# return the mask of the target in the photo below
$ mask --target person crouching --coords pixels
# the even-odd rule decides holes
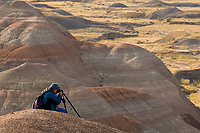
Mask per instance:
[[[53,83],[50,85],[51,86],[47,88],[42,91],[43,97],[43,103],[45,104],[46,108],[46,110],[58,111],[59,112],[67,113],[67,110],[66,110],[62,108],[58,108],[58,106],[61,102],[63,93],[61,92],[63,91],[59,91],[59,92],[57,91],[61,89],[60,88],[57,83]]]

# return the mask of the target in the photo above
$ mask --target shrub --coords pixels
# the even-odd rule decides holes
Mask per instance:
[[[178,48],[174,45],[171,45],[169,48],[175,49]]]
[[[6,28],[4,27],[0,27],[0,31],[4,30]]]
[[[191,93],[195,93],[198,92],[198,88],[196,86],[192,86],[187,88]]]
[[[198,93],[194,93],[190,95],[190,100],[194,103],[197,108],[199,108],[200,106],[200,92]]]
[[[192,93],[197,93],[198,92],[198,88],[195,86],[182,85],[181,87],[181,91],[185,93],[187,95],[194,94]]]
[[[185,85],[189,85],[190,84],[190,80],[188,79],[184,79],[182,78],[180,82],[180,84]]]
[[[143,44],[145,42],[143,42],[139,40],[138,39],[137,44]]]
[[[198,80],[199,81],[193,80],[193,86],[195,86],[200,87],[200,81]]]
[[[111,11],[112,10],[107,10],[106,13],[110,13]]]
[[[182,92],[186,95],[190,95],[191,93],[189,90],[185,89],[181,89]]]
[[[132,12],[128,12],[120,16],[127,18],[144,18],[145,17],[145,13]]]

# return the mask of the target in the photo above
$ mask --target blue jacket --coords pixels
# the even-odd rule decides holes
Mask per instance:
[[[46,89],[42,92],[43,94],[43,101],[46,106],[46,109],[49,110],[56,111],[56,105],[60,104],[62,98],[61,95],[56,96],[55,93],[48,88]]]

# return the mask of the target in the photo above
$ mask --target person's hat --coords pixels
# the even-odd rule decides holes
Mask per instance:
[[[59,90],[60,88],[57,83],[52,83],[49,88],[55,90]]]

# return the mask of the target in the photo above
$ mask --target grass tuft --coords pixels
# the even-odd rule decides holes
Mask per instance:
[[[180,82],[181,85],[189,85],[190,84],[190,80],[188,79],[184,79],[182,78]]]

